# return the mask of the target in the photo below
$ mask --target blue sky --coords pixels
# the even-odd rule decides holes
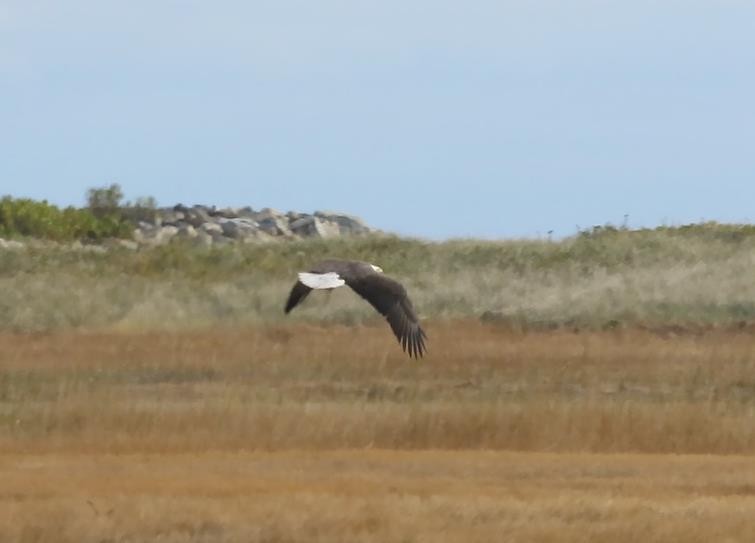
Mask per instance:
[[[81,204],[86,188],[120,182],[129,198],[152,194],[161,203],[244,205],[303,211],[333,209],[352,213],[385,230],[435,239],[465,235],[490,238],[573,234],[578,226],[621,222],[626,214],[632,227],[710,220],[755,221],[755,3],[750,1],[537,1],[333,1],[133,1],[129,2],[0,0],[0,194],[45,198],[57,204]]]

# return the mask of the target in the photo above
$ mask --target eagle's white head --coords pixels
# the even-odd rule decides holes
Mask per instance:
[[[370,264],[370,265],[373,269],[375,271],[379,273],[383,273],[383,271],[380,267],[373,264]]]

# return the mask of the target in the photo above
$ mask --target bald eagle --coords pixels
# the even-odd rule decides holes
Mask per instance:
[[[419,358],[423,356],[426,350],[425,343],[426,335],[422,328],[404,287],[397,281],[383,275],[380,267],[366,262],[335,259],[326,259],[312,266],[308,272],[300,272],[288,298],[285,308],[286,315],[302,301],[314,289],[332,289],[347,285],[368,302],[381,314],[385,317],[404,351],[411,357]]]

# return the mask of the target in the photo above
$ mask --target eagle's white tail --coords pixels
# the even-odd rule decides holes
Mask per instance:
[[[330,289],[339,287],[344,285],[345,281],[335,272],[329,272],[321,274],[305,272],[300,272],[298,275],[300,282],[313,289]]]

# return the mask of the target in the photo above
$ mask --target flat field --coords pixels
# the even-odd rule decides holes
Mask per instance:
[[[748,325],[734,326],[530,330],[472,319],[427,322],[430,356],[417,362],[404,357],[386,325],[378,320],[359,325],[295,323],[153,331],[60,331],[0,334],[0,541],[112,542],[351,541],[755,541],[755,334]]]
[[[453,451],[410,451],[353,450],[345,451],[249,452],[207,452],[192,454],[60,454],[4,455],[0,457],[0,540],[9,541],[100,542],[104,541],[241,542],[340,541],[344,542],[427,541],[483,542],[504,541],[720,542],[755,541],[755,477],[751,457],[624,454],[524,453],[473,450]]]

